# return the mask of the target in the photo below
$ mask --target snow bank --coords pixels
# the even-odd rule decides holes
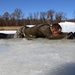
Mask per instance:
[[[0,31],[0,33],[11,34],[15,34],[17,32],[15,31]]]
[[[62,28],[62,32],[75,32],[75,22],[62,22],[58,23],[60,24]]]
[[[31,27],[29,28],[36,26],[34,25],[26,25],[26,27]]]

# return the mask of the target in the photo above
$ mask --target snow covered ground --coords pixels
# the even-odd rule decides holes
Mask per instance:
[[[75,40],[69,40],[65,39],[59,40],[51,40],[40,38],[31,40],[21,39],[0,39],[0,75],[75,75]]]

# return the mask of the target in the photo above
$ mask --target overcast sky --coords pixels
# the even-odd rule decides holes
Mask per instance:
[[[26,16],[30,15],[29,14],[29,13],[40,12],[46,12],[51,9],[55,10],[57,12],[62,12],[66,13],[68,18],[73,18],[74,13],[73,15],[75,8],[75,0],[0,0],[0,15],[3,15],[5,11],[6,12],[9,12],[11,14],[16,8],[20,8],[25,15]]]

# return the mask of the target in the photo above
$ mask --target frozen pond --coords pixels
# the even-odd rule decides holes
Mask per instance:
[[[60,40],[51,40],[39,38],[37,39],[32,40],[20,39],[0,39],[0,75],[75,75],[75,40],[68,40],[64,39]]]

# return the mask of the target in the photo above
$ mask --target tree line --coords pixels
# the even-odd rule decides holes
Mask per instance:
[[[28,17],[24,17],[25,14],[23,13],[21,9],[17,8],[16,8],[13,13],[9,14],[10,13],[6,12],[2,15],[0,15],[0,26],[21,26],[29,24],[31,25],[32,24],[38,25],[39,24],[49,24],[58,23],[64,21],[70,21],[75,22],[75,18],[71,19],[69,19],[65,16],[68,16],[63,12],[57,12],[52,9],[47,11],[48,12],[38,12],[30,13]],[[75,10],[74,13],[75,15]]]

